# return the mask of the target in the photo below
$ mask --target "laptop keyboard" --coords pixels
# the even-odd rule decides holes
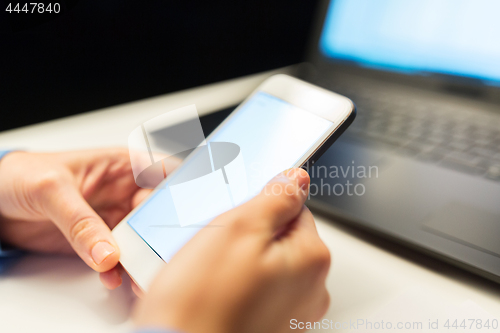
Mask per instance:
[[[357,117],[346,134],[351,137],[360,138],[385,145],[400,154],[413,157],[426,162],[438,164],[448,168],[500,181],[500,116],[476,110],[459,109],[441,101],[426,101],[414,96],[399,96],[389,95],[374,91],[344,91],[348,89],[338,89],[339,93],[349,96],[355,103],[358,111]]]

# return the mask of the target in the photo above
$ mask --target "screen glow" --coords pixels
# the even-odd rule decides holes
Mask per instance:
[[[353,61],[362,66],[408,72],[437,73],[471,77],[483,80],[490,84],[500,84],[500,21],[498,17],[500,10],[500,1],[492,0],[350,0],[333,0],[330,4],[319,44],[320,50],[325,56],[336,59]]]

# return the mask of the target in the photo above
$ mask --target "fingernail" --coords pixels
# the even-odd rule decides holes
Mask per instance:
[[[101,264],[105,259],[115,252],[115,248],[112,245],[105,241],[101,241],[94,245],[94,246],[92,250],[92,257],[94,261],[97,265]]]
[[[290,179],[295,180],[299,180],[304,178],[309,179],[308,173],[303,169],[299,168],[291,168],[293,169],[288,169],[284,171],[284,174]]]
[[[304,169],[298,168],[294,168],[296,169],[289,169],[285,171],[285,175],[290,179],[296,181],[301,189],[305,191],[306,190],[307,190],[309,185],[310,179],[308,174]]]

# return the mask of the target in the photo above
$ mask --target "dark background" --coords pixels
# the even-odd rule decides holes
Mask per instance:
[[[12,128],[196,86],[298,63],[304,59],[306,45],[318,0],[306,0],[204,1],[60,0],[61,13],[9,13],[5,11],[9,1],[1,0],[0,25],[0,130]]]

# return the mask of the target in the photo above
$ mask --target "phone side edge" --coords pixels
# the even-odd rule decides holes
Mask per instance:
[[[353,122],[357,114],[357,109],[354,103],[349,100],[352,105],[352,109],[349,115],[323,144],[319,147],[317,151],[313,153],[313,155],[303,163],[300,167],[308,171],[317,161],[333,144],[345,131]]]
[[[111,231],[120,250],[120,263],[132,279],[143,291],[147,291],[152,281],[159,271],[165,264],[165,263],[134,230],[128,223],[127,218],[125,218]]]

